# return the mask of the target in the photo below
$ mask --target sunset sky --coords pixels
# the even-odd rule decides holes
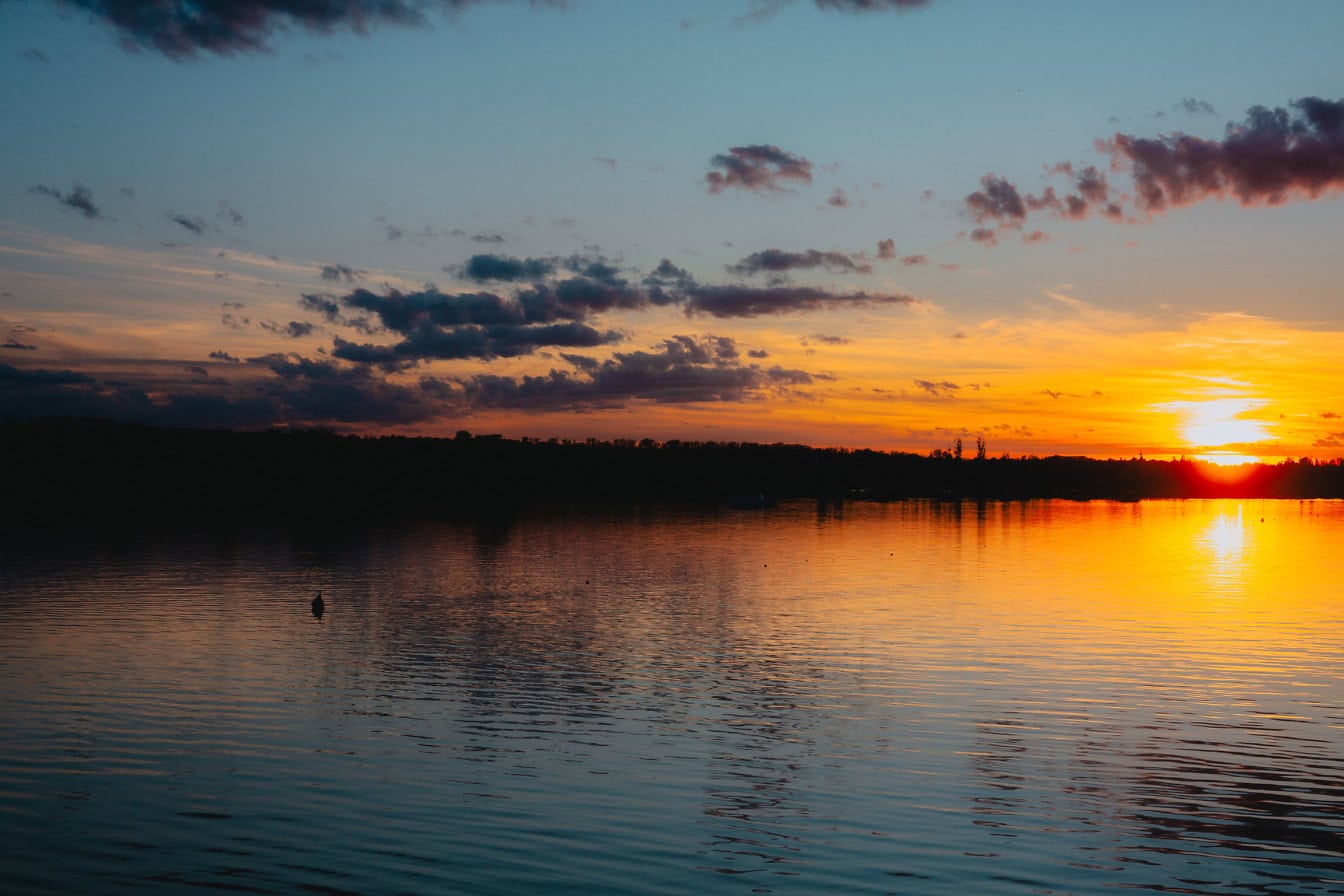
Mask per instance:
[[[0,20],[0,419],[79,414],[189,427],[321,426],[366,433],[759,441],[925,452],[982,435],[990,454],[1339,458],[1344,452],[1344,4],[1335,0],[1079,3],[1074,0],[567,0],[383,0],[172,2],[7,0]]]

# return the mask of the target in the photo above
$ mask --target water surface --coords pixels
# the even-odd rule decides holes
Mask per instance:
[[[432,524],[359,530],[284,529],[13,540],[0,551],[0,847],[6,892],[485,893],[1097,893],[1121,888],[1198,894],[1344,892],[1344,600],[1336,547],[1344,541],[1344,505],[1334,502],[1193,502],[794,504],[763,511],[641,509],[541,514],[482,525]],[[315,620],[307,602],[320,587],[328,612]]]

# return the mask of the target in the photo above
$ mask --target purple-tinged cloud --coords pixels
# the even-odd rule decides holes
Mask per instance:
[[[1128,174],[1133,186],[1118,191],[1095,165],[1078,168],[1066,161],[1050,167],[1047,174],[1072,178],[1072,191],[1060,197],[1051,185],[1038,194],[1023,194],[1012,182],[991,173],[982,177],[982,188],[966,197],[964,210],[980,226],[969,236],[985,245],[994,245],[1003,231],[1021,228],[1030,213],[1043,212],[1053,217],[1080,221],[1094,213],[1118,223],[1139,220],[1125,210],[1129,201],[1140,216],[1148,217],[1211,199],[1234,198],[1244,206],[1274,206],[1293,200],[1312,199],[1344,191],[1344,101],[1308,97],[1290,102],[1289,108],[1252,107],[1242,122],[1228,124],[1222,140],[1210,140],[1177,132],[1149,138],[1118,133],[1097,143],[1098,150],[1109,157],[1112,174]],[[1188,113],[1212,111],[1195,99],[1181,103]],[[1038,230],[1024,239],[1039,241]]]
[[[1290,102],[1291,109],[1252,107],[1243,122],[1228,124],[1223,140],[1208,140],[1179,133],[1144,139],[1119,133],[1097,144],[1100,150],[1111,157],[1113,169],[1129,171],[1135,184],[1135,202],[1139,210],[1149,215],[1211,199],[1234,197],[1244,206],[1279,205],[1292,199],[1315,198],[1344,189],[1344,102],[1308,97]]]
[[[846,192],[842,189],[837,187],[833,189],[832,193],[827,200],[827,204],[833,207],[844,208],[850,206],[850,200]]]
[[[853,256],[837,251],[823,251],[811,249],[800,252],[793,252],[777,249],[766,249],[751,254],[727,268],[732,273],[749,276],[761,273],[783,274],[793,270],[821,268],[836,274],[853,273],[869,274],[873,271],[871,265]]]
[[[959,384],[948,381],[939,382],[921,379],[915,379],[914,383],[920,390],[932,396],[942,398],[949,398],[954,397],[956,392],[962,388]]]
[[[981,179],[982,188],[966,197],[965,204],[973,220],[982,224],[988,221],[1019,223],[1027,216],[1027,205],[1015,185],[1006,179],[991,173],[984,175]]]
[[[894,240],[889,238],[880,240],[877,245],[879,258],[885,260],[890,260],[895,259],[897,255]]]
[[[789,181],[808,184],[812,182],[812,163],[805,158],[791,154],[774,145],[751,145],[731,148],[728,153],[715,155],[711,160],[711,166],[719,170],[711,170],[705,177],[710,194],[718,194],[729,188],[734,188],[757,192],[779,192],[787,190],[781,182]]]
[[[345,30],[361,34],[381,25],[420,27],[427,23],[426,9],[436,7],[449,14],[485,0],[321,0],[205,0],[196,3],[134,0],[64,0],[64,5],[83,9],[112,27],[128,49],[149,49],[179,61],[203,52],[226,56],[237,53],[265,51],[273,34],[293,28],[324,34]],[[558,5],[536,0],[534,4]]]
[[[81,184],[76,183],[71,191],[64,193],[57,189],[46,185],[37,185],[30,188],[30,192],[41,195],[52,197],[62,205],[80,212],[87,218],[96,219],[102,217],[102,212],[93,201],[91,191]]]

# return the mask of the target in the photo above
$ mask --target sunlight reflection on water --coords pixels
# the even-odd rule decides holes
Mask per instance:
[[[1098,892],[1118,887],[1198,893],[1321,893],[1344,881],[1344,638],[1333,551],[1344,531],[1344,506],[1333,502],[799,504],[755,512],[643,510],[541,515],[469,526],[105,536],[67,543],[22,540],[5,546],[0,598],[0,844],[8,892],[194,891],[447,892]],[[307,609],[318,587],[329,599],[320,622]]]

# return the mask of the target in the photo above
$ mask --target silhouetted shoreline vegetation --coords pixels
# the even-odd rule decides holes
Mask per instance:
[[[320,430],[220,431],[158,429],[104,421],[64,419],[0,423],[0,454],[6,473],[7,523],[109,521],[128,519],[251,521],[455,516],[531,506],[649,502],[749,504],[799,498],[887,501],[907,499],[956,500],[1246,498],[1344,498],[1344,465],[1307,459],[1247,466],[1240,477],[1219,476],[1226,470],[1197,460],[1101,460],[1072,456],[988,457],[981,441],[973,458],[952,450],[922,454],[736,442],[518,439],[462,432],[455,438],[357,437]]]

